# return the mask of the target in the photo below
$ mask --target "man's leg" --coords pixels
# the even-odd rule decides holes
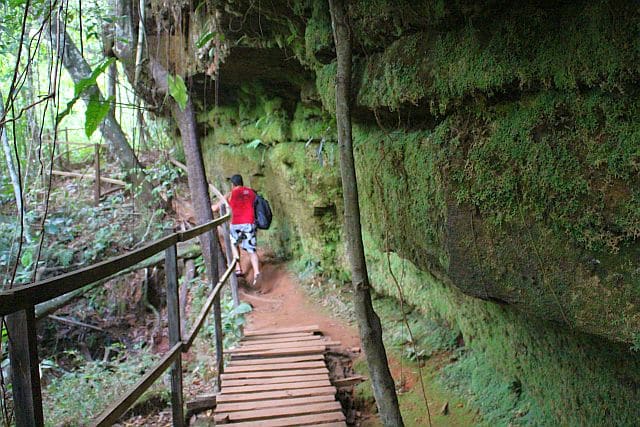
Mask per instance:
[[[255,253],[250,253],[250,258],[252,266],[254,273],[254,277],[260,274],[259,260],[257,252],[253,252]]]

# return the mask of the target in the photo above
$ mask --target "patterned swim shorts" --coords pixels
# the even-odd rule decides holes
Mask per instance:
[[[256,228],[255,224],[231,224],[230,229],[230,236],[232,244],[236,245],[240,244],[241,248],[250,253],[255,253],[256,251],[257,238],[256,235]]]

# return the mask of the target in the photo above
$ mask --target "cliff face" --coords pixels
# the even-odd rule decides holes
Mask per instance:
[[[360,1],[349,4],[355,49],[355,143],[364,226],[375,287],[382,293],[397,294],[387,263],[400,272],[406,298],[429,318],[461,333],[468,355],[451,370],[452,381],[477,392],[479,406],[491,407],[491,395],[508,403],[497,422],[510,414],[514,422],[559,422],[565,424],[631,424],[640,417],[640,362],[631,347],[640,348],[640,178],[640,89],[640,12],[635,1],[564,2]],[[224,32],[230,49],[220,68],[219,108],[213,110],[210,91],[191,92],[201,105],[199,119],[210,174],[244,173],[273,202],[277,224],[265,237],[285,253],[301,258],[312,269],[332,277],[347,279],[340,233],[341,200],[333,118],[334,56],[327,2],[318,0],[258,2],[237,0],[211,2],[219,12],[216,26]]]

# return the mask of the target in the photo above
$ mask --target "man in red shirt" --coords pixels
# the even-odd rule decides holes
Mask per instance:
[[[231,177],[232,189],[225,197],[231,209],[231,220],[230,233],[233,256],[240,260],[238,245],[249,254],[254,274],[253,284],[255,287],[260,275],[260,271],[259,260],[256,247],[257,242],[254,207],[254,202],[256,198],[256,194],[254,190],[243,185],[243,179],[241,175],[236,174]],[[236,275],[243,275],[242,271],[239,260],[236,268]],[[214,211],[219,210],[220,202],[213,206]]]

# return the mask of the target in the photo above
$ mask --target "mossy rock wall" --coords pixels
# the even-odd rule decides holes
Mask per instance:
[[[387,253],[400,274],[406,298],[427,316],[460,331],[469,355],[449,371],[448,380],[476,393],[476,401],[494,422],[573,425],[632,424],[640,417],[640,366],[631,347],[640,348],[640,90],[640,10],[633,1],[538,2],[408,1],[350,1],[354,40],[355,121],[354,134],[363,220],[375,288],[393,296],[397,289],[385,268]],[[264,235],[282,255],[295,257],[327,276],[347,279],[340,228],[342,210],[333,120],[335,64],[326,1],[272,2],[257,11],[251,1],[217,2],[238,16],[246,23],[235,41],[248,50],[281,48],[286,59],[306,68],[305,73],[282,73],[275,88],[269,88],[267,72],[260,71],[261,84],[231,86],[218,112],[203,110],[198,118],[209,134],[203,141],[209,173],[219,176],[242,172],[250,184],[265,193],[274,207],[276,226]],[[233,70],[252,59],[231,54],[225,66]],[[300,90],[284,96],[282,87]]]

